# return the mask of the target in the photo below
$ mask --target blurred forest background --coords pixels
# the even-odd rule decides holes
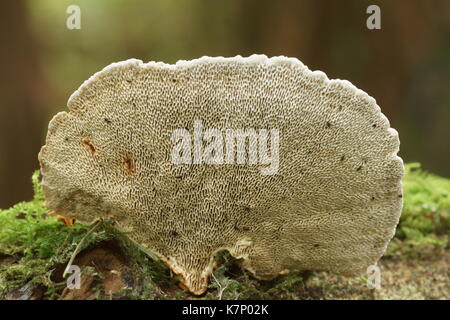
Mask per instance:
[[[204,56],[247,56],[254,53],[263,53],[269,56],[283,55],[297,57],[312,70],[322,70],[331,78],[347,79],[376,98],[382,110],[400,134],[401,144],[400,156],[406,161],[420,161],[425,169],[450,178],[450,0],[393,0],[387,1],[345,0],[336,1],[300,0],[287,1],[261,0],[236,0],[218,1],[196,0],[179,1],[171,0],[108,0],[88,1],[42,0],[38,1],[11,0],[0,3],[1,64],[0,83],[0,208],[5,208],[19,201],[31,199],[32,193],[30,175],[38,168],[37,153],[44,143],[48,122],[56,112],[65,110],[67,98],[91,75],[110,63],[134,57],[145,61],[154,60],[170,63]],[[366,29],[367,7],[373,3],[381,7],[381,30]],[[81,30],[70,30],[66,27],[67,7],[76,3],[81,9]]]

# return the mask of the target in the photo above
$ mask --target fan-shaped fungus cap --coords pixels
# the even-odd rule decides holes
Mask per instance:
[[[215,253],[227,249],[234,257],[243,259],[243,266],[260,279],[270,279],[286,269],[329,270],[353,274],[363,271],[380,258],[394,233],[402,207],[401,179],[403,172],[402,160],[398,157],[399,139],[373,98],[346,81],[328,79],[323,72],[312,72],[297,59],[256,55],[246,58],[202,58],[170,65],[152,62],[145,64],[135,59],[112,64],[86,81],[68,100],[68,112],[58,113],[50,122],[46,143],[39,155],[47,207],[59,213],[85,222],[100,217],[113,217],[120,229],[129,232],[131,238],[147,247],[165,261],[175,273],[180,274],[186,287],[196,295],[206,291]],[[234,162],[234,149],[228,149],[228,133],[239,132],[238,128],[249,134],[248,157]],[[197,153],[213,140],[216,148],[214,162]],[[173,152],[181,142],[182,162],[174,162]],[[252,157],[250,150],[259,151],[258,156]]]

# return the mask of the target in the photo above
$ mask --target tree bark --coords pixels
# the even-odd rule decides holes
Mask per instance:
[[[27,11],[24,1],[14,0],[16,1],[2,1],[0,5],[0,26],[2,49],[0,53],[1,68],[0,77],[0,189],[0,208],[6,208],[17,202],[32,198],[32,189],[30,179],[32,172],[39,167],[37,157],[42,140],[44,122],[46,118],[44,108],[46,92],[44,90],[45,82],[38,65],[37,50],[28,22]]]

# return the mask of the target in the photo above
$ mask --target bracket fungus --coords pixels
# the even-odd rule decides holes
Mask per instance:
[[[68,100],[68,112],[60,112],[50,121],[46,142],[39,154],[47,207],[59,214],[88,223],[101,217],[114,219],[119,229],[128,232],[130,237],[153,252],[166,263],[192,293],[201,294],[206,290],[216,254],[224,250],[242,261],[242,266],[259,279],[271,279],[288,269],[309,270],[331,270],[345,274],[358,274],[379,260],[393,236],[401,212],[403,163],[398,156],[399,139],[374,99],[345,80],[330,80],[320,71],[311,71],[297,59],[255,55],[245,58],[204,57],[191,61],[180,61],[173,65],[133,59],[109,65],[86,81]],[[195,155],[183,162],[173,161],[174,149],[180,141],[189,148],[181,150]],[[231,130],[247,133],[234,149],[226,151]],[[271,165],[267,154],[277,152],[276,170],[268,173],[261,170]],[[212,142],[216,161],[208,161],[206,151]],[[240,161],[231,161],[239,151],[246,151]],[[203,125],[203,135],[196,134],[195,123]],[[279,140],[264,141],[274,137],[275,129]],[[176,132],[186,134],[179,141]]]

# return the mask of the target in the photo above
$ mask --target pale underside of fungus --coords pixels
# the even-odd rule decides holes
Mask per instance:
[[[330,80],[320,71],[312,72],[297,59],[254,55],[249,57],[219,58],[205,57],[190,61],[180,61],[173,65],[132,59],[110,65],[87,80],[68,100],[68,112],[60,112],[50,121],[46,143],[39,155],[47,207],[59,214],[85,222],[91,222],[99,218],[113,218],[119,229],[129,233],[130,237],[153,252],[181,277],[183,283],[193,294],[201,294],[206,290],[216,254],[224,250],[242,261],[242,266],[259,279],[270,279],[288,269],[309,270],[331,270],[345,274],[360,274],[381,257],[394,233],[402,207],[401,179],[403,174],[402,160],[398,157],[399,139],[373,98],[344,80]],[[245,161],[232,161],[239,148],[229,149],[228,132],[249,132],[243,142]],[[175,162],[172,153],[181,142],[184,162]],[[216,156],[215,161],[207,161],[206,149]],[[174,139],[174,131],[188,136],[180,140]],[[198,136],[194,127],[200,124],[203,135]],[[275,162],[274,171],[263,172]],[[260,151],[254,158],[250,151]],[[262,144],[261,135],[269,141]]]

